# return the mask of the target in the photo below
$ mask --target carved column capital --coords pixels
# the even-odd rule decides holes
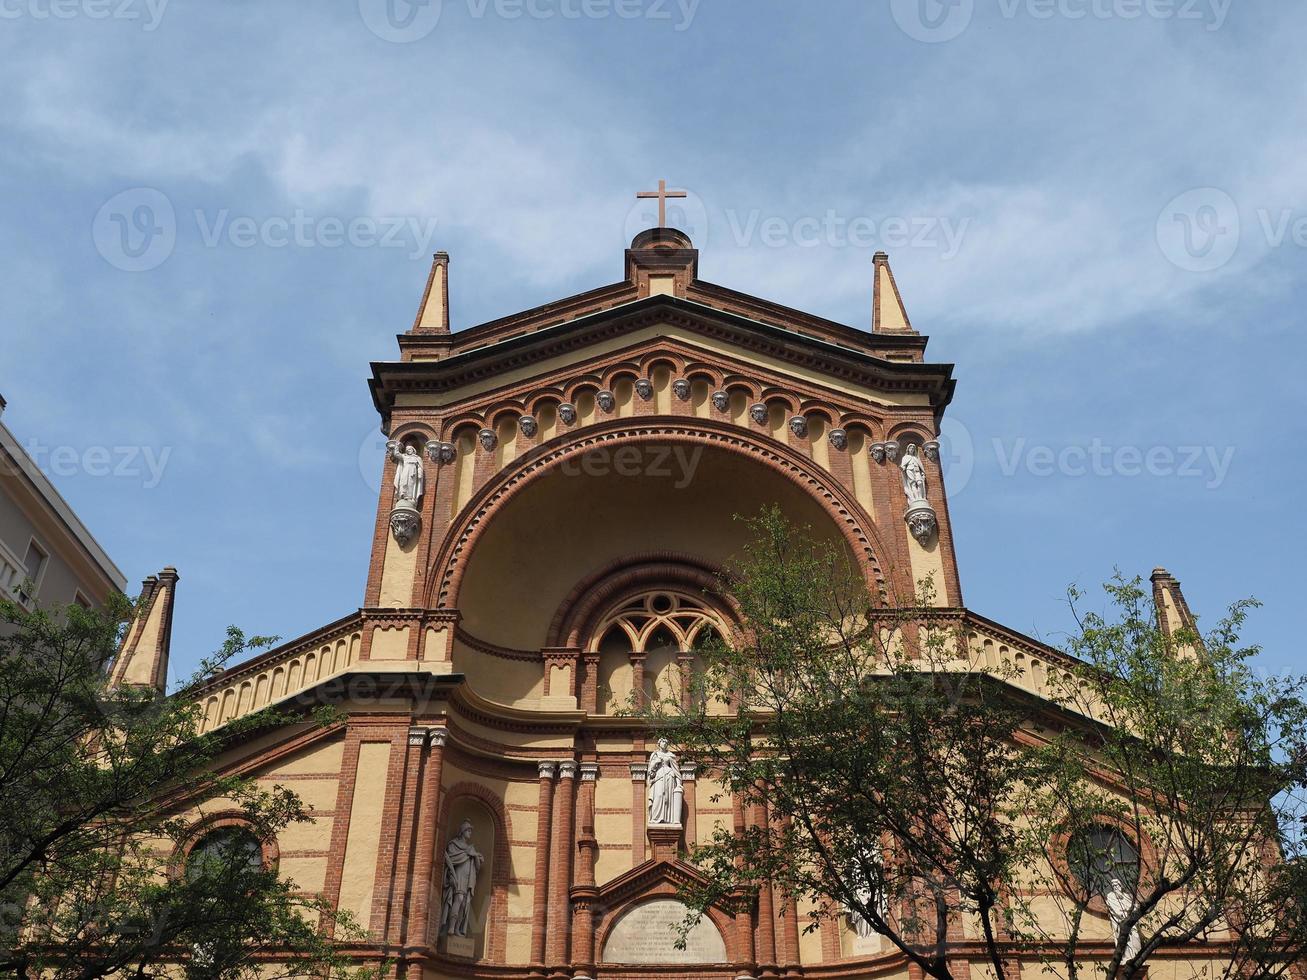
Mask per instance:
[[[577,772],[578,764],[573,760],[563,760],[558,763],[560,779],[575,779]]]
[[[552,761],[541,761],[537,763],[538,767],[538,775],[541,780],[552,781],[556,772],[557,764]]]
[[[631,778],[633,782],[645,782],[647,779],[647,763],[632,763],[630,767]]]
[[[582,782],[593,782],[597,780],[599,773],[599,765],[596,763],[580,763],[580,774]]]

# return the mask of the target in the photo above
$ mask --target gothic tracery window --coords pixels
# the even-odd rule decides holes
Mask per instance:
[[[612,713],[628,706],[633,691],[639,688],[646,704],[651,698],[678,700],[688,695],[694,653],[715,637],[726,635],[721,615],[702,599],[683,591],[661,587],[624,599],[599,621],[588,649],[600,654],[598,703],[600,710]]]

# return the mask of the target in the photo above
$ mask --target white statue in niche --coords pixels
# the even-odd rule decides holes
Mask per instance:
[[[862,860],[850,869],[848,877],[853,887],[857,907],[847,904],[845,909],[851,927],[860,940],[869,940],[877,934],[871,923],[858,909],[874,906],[881,919],[887,919],[889,914],[889,903],[884,891],[885,885],[882,860],[877,853],[866,851]],[[870,865],[874,870],[864,872],[865,865]],[[875,889],[868,875],[876,882]]]
[[[914,444],[908,444],[900,464],[902,480],[904,491],[909,501],[926,500],[926,480],[924,468],[920,460],[918,447]]]
[[[1103,896],[1108,909],[1114,937],[1119,942],[1125,920],[1135,911],[1135,903],[1133,897],[1125,892],[1121,879],[1115,876],[1110,879],[1110,884]],[[1138,928],[1134,927],[1130,932],[1121,960],[1122,964],[1128,963],[1138,956],[1142,948],[1141,938]]]
[[[466,937],[471,923],[472,903],[478,875],[485,858],[472,844],[473,825],[470,820],[463,820],[458,835],[450,840],[445,851],[444,864],[442,908],[440,934]]]
[[[393,483],[397,502],[406,501],[415,505],[420,501],[424,491],[424,476],[421,459],[415,446],[409,445],[401,452],[398,443],[390,443],[389,447],[391,457],[395,464],[395,471]]]
[[[650,826],[680,824],[683,795],[683,784],[678,758],[669,750],[667,738],[660,738],[656,749],[650,754],[647,771],[648,789],[647,793],[648,809],[648,822]]]

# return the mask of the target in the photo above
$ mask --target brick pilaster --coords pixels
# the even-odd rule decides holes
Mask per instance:
[[[439,884],[434,863],[444,752],[447,732],[443,727],[429,731],[428,746],[422,777],[421,801],[415,833],[414,867],[409,921],[405,931],[405,942],[410,945],[431,946],[434,934],[432,909],[440,906]]]
[[[570,976],[565,966],[569,962],[570,926],[569,894],[571,882],[574,845],[574,805],[577,764],[572,759],[559,762],[559,782],[556,790],[551,841],[551,857],[549,877],[549,906],[547,920],[547,959],[553,976],[564,978]]]
[[[551,841],[552,812],[554,799],[554,780],[557,764],[551,761],[538,763],[539,786],[535,859],[531,946],[530,958],[533,973],[543,976],[545,964],[547,916],[549,905],[548,887]]]

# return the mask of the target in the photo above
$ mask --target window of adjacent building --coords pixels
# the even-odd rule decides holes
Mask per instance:
[[[19,588],[18,596],[21,603],[25,605],[31,604],[39,588],[41,576],[49,555],[33,539],[28,546],[24,561],[24,580]]]
[[[1140,860],[1139,851],[1120,829],[1106,825],[1095,825],[1073,836],[1068,845],[1068,864],[1072,873],[1093,894],[1103,895],[1110,891],[1113,878],[1119,879],[1127,892],[1132,892],[1138,879]]]

